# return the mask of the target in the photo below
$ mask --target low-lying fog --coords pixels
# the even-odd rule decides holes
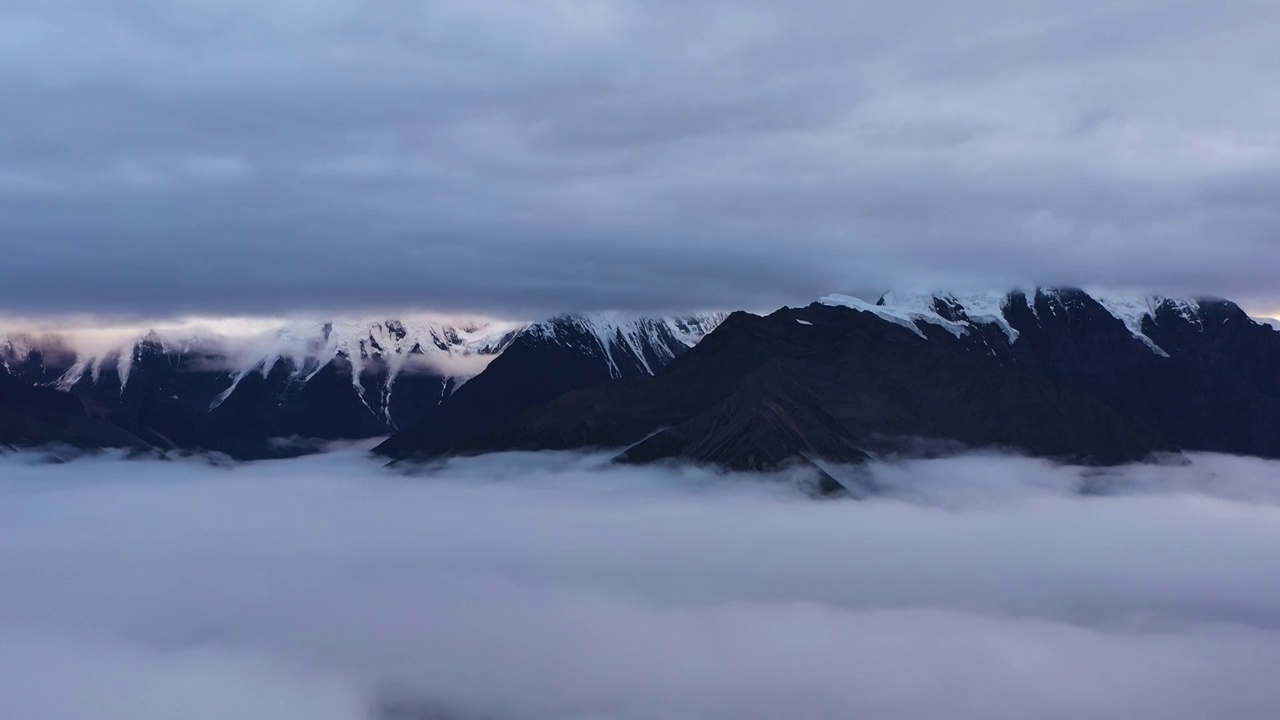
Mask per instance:
[[[717,476],[701,470],[603,467],[601,457],[508,455],[458,461],[424,477],[393,474],[355,450],[227,468],[200,463],[85,459],[61,465],[33,464],[31,456],[0,456],[0,716],[9,720],[420,720],[454,718],[506,720],[868,718],[1275,719],[1280,709],[1280,463],[1200,455],[1188,466],[1092,471],[992,455],[878,465],[871,470],[883,493],[870,501],[817,501],[786,482]]]

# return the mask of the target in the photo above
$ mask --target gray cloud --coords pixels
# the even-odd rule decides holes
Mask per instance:
[[[496,2],[336,0],[208,3],[59,0],[0,12],[0,119],[6,130],[0,141],[0,309],[10,312],[273,313],[302,309],[424,308],[526,315],[565,309],[685,309],[696,306],[765,308],[830,292],[912,284],[991,287],[1017,283],[1066,283],[1229,295],[1264,310],[1280,307],[1272,276],[1280,218],[1273,200],[1280,186],[1280,104],[1264,92],[1280,67],[1273,31],[1280,9],[1266,2],[996,2],[810,2]]]
[[[25,455],[0,458],[0,716],[43,720],[189,718],[363,720],[379,705],[387,718],[640,719],[656,718],[1136,718],[1274,718],[1280,698],[1272,676],[1280,655],[1280,464],[1201,455],[1186,467],[1145,467],[1099,472],[992,454],[872,466],[884,495],[866,502],[813,501],[788,485],[682,469],[603,468],[599,457],[499,456],[455,461],[428,477],[391,475],[355,451],[324,456],[225,468],[186,462],[130,462],[91,458],[62,465],[33,465]]]

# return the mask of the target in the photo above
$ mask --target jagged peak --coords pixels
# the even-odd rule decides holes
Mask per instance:
[[[1003,330],[1012,345],[1020,335],[1009,321],[1007,313],[1012,303],[1022,301],[1039,320],[1038,303],[1044,300],[1059,302],[1077,292],[1092,299],[1111,315],[1123,323],[1133,336],[1158,355],[1169,356],[1143,331],[1146,318],[1154,320],[1162,310],[1173,313],[1183,321],[1203,328],[1202,310],[1205,303],[1229,301],[1200,297],[1176,297],[1160,295],[1129,295],[1062,287],[1015,288],[1006,292],[887,292],[875,303],[848,295],[829,295],[818,300],[822,304],[847,307],[876,315],[886,321],[906,327],[922,338],[927,338],[921,327],[921,322],[941,327],[959,337],[967,333],[974,324],[993,324]]]
[[[649,375],[657,370],[650,365],[646,349],[665,363],[674,358],[675,350],[668,341],[675,341],[687,347],[695,345],[728,317],[728,313],[711,311],[668,316],[635,314],[620,312],[601,312],[565,314],[531,326],[529,331],[536,336],[551,341],[561,341],[567,337],[566,333],[581,333],[593,338],[609,364],[611,373],[620,377],[621,372],[614,354],[616,350],[623,350],[637,361]]]

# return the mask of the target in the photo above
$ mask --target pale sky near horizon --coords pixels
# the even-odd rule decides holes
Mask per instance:
[[[791,4],[749,0],[391,0],[374,4],[353,0],[50,0],[6,5],[0,16],[0,316],[102,315],[115,317],[254,316],[420,310],[533,318],[568,310],[764,309],[810,302],[821,294],[903,287],[978,289],[1034,284],[1100,286],[1127,292],[1226,296],[1259,314],[1280,314],[1280,98],[1273,79],[1280,74],[1280,4],[1260,1],[1002,0],[819,0]]]

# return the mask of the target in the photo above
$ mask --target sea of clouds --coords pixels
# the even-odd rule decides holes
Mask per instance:
[[[199,461],[131,461],[105,456],[47,465],[31,455],[0,456],[0,717],[10,720],[653,720],[814,718],[1090,719],[1275,718],[1280,710],[1280,462],[1196,455],[1189,464],[1092,471],[997,454],[883,463],[868,471],[878,494],[867,500],[818,500],[787,478],[725,477],[700,469],[612,467],[595,455],[508,455],[460,460],[410,474],[384,469],[356,448],[300,459],[225,466]]]

